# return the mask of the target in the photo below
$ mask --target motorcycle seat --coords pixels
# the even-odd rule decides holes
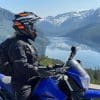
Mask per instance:
[[[94,84],[90,84],[89,87],[91,89],[95,89],[100,90],[100,85]]]

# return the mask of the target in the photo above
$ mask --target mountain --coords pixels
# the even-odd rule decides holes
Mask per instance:
[[[67,33],[66,37],[68,37],[73,40],[79,43],[88,45],[89,46],[93,49],[100,52],[100,46],[99,48],[100,44],[100,23],[96,23],[96,24],[89,25],[79,29],[73,31],[69,33]]]
[[[0,8],[0,42],[1,42],[6,39],[6,38],[10,36],[10,34],[14,31],[11,26],[12,26],[12,19],[14,18],[14,14],[7,10],[2,8]]]
[[[13,28],[12,27],[12,21],[14,17],[14,13],[11,12],[5,9],[1,8],[0,9],[0,42],[4,41],[5,39],[12,36],[14,32]],[[37,47],[38,51],[40,55],[44,55],[45,53],[46,47],[48,43],[48,41],[46,37],[45,37],[41,31],[39,31],[39,34],[37,39],[36,40],[36,44],[35,44]]]
[[[49,16],[45,18],[42,20],[41,21],[38,25],[38,27],[42,29],[44,33],[51,36],[51,35],[60,36],[75,30],[86,26],[94,23],[100,23],[100,8],[99,8],[95,10],[92,10],[94,9],[84,11],[76,12],[72,12],[61,14],[58,15],[53,17],[54,16]]]
[[[53,37],[59,36],[59,37],[61,36],[72,39],[73,40],[81,44],[84,44],[89,46],[94,49],[98,51],[100,51],[100,46],[99,48],[100,40],[100,12],[100,8],[96,9],[92,9],[83,11],[75,12],[70,12],[62,14],[60,14],[56,16],[50,16],[46,17],[39,22],[38,24],[38,28],[43,31],[43,32],[46,36]]]
[[[48,43],[48,39],[45,37],[48,36],[53,42],[52,37],[56,37],[59,36],[69,38],[74,41],[80,43],[78,44],[83,44],[87,45],[92,48],[98,51],[100,51],[99,45],[100,43],[100,38],[99,40],[100,34],[100,8],[96,9],[92,9],[83,11],[75,12],[69,12],[62,14],[60,14],[56,16],[49,16],[42,19],[36,24],[36,28],[38,32],[38,37],[36,41],[38,50],[41,54],[42,54],[46,53],[44,52]],[[0,8],[0,42],[4,40],[8,37],[12,35],[14,31],[12,28],[12,20],[14,16],[14,14],[7,10]],[[42,49],[39,49],[40,48]]]
[[[14,19],[14,14],[11,12],[5,9],[1,8],[0,9],[0,17],[1,21],[8,20],[8,21],[12,21],[13,17]]]

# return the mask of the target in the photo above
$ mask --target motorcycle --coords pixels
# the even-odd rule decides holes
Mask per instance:
[[[65,74],[63,75],[67,75],[68,79],[67,79],[66,83],[70,92],[69,92],[72,98],[75,98],[72,100],[100,100],[100,85],[98,85],[90,84],[90,77],[83,67],[82,66],[81,61],[79,60],[74,59],[75,56],[77,52],[76,47],[72,47],[71,49],[71,53],[69,57],[67,62],[65,63],[64,67],[68,66],[66,67],[68,67],[66,71],[65,69]],[[66,92],[68,92],[67,90]]]
[[[96,89],[89,87],[90,85],[90,78],[88,74],[82,67],[80,60],[78,60],[74,59],[74,58],[76,54],[76,47],[73,47],[72,46],[70,55],[68,59],[64,65],[56,65],[52,68],[41,68],[40,66],[40,69],[47,71],[49,71],[53,73],[53,75],[52,76],[44,77],[41,76],[39,79],[39,80],[32,91],[33,100],[97,100],[95,99],[100,100],[100,86]],[[12,98],[14,98],[12,89],[11,84],[11,78],[10,76],[6,76],[2,74],[0,74],[0,100],[15,100]],[[44,75],[43,71],[42,72]]]

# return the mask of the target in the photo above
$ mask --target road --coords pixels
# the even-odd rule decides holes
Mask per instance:
[[[95,84],[91,84],[90,83],[89,88],[96,89],[100,89],[100,85]]]

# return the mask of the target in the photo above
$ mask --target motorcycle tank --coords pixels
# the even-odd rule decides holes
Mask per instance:
[[[45,79],[41,79],[41,80],[37,85],[33,92],[33,94],[41,100],[48,100],[46,99],[51,100],[67,100],[67,96],[61,91],[55,83],[56,83],[53,79],[49,78],[43,78]]]
[[[68,63],[69,69],[67,70],[67,74],[73,78],[79,85],[81,87],[84,89],[88,89],[90,82],[90,78],[88,74],[81,65],[81,64],[74,59],[70,60]]]

